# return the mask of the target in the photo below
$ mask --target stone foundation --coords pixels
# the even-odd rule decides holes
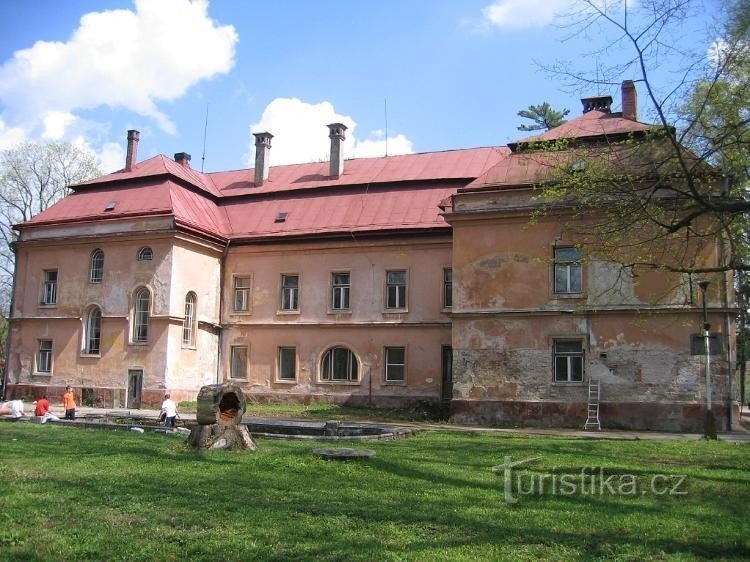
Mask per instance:
[[[483,401],[455,400],[451,403],[450,421],[457,423],[473,423],[485,425],[510,425],[524,427],[553,427],[582,428],[586,420],[587,404],[583,403],[517,401]],[[702,433],[705,416],[705,406],[694,403],[653,403],[631,402],[609,403],[603,401],[600,405],[600,420],[602,429],[611,429],[672,431]],[[726,406],[714,404],[713,410],[719,431],[727,431],[729,410]],[[735,405],[736,413],[740,412]]]

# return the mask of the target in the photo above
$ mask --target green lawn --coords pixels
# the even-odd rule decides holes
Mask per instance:
[[[514,560],[655,560],[750,559],[750,446],[700,441],[609,441],[511,437],[470,433],[422,432],[407,440],[367,442],[378,457],[364,462],[323,461],[310,453],[322,443],[260,439],[258,452],[192,452],[176,437],[21,423],[0,423],[0,560],[179,560]],[[515,504],[505,503],[504,477],[490,470],[507,456],[513,461],[535,458],[511,473],[525,484],[547,475],[545,493],[522,496],[511,486]],[[577,485],[582,471],[597,474],[600,467],[619,493],[590,493],[597,480],[583,478],[588,490],[565,495],[549,489],[550,479],[566,476]],[[677,485],[678,495],[652,493],[653,476],[663,474],[656,491]],[[630,478],[637,479],[638,493],[619,487]]]

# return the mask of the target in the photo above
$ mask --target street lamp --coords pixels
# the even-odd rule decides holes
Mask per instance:
[[[704,427],[704,437],[708,439],[716,439],[716,425],[712,410],[712,397],[711,376],[710,353],[710,324],[707,317],[706,291],[710,283],[708,280],[701,280],[698,283],[702,296],[703,318],[703,332],[705,360],[706,413]]]

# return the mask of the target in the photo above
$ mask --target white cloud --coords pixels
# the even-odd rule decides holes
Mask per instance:
[[[274,135],[270,156],[272,165],[276,165],[328,160],[330,148],[327,124],[338,122],[347,125],[344,153],[345,158],[358,157],[384,156],[386,143],[381,131],[373,131],[372,137],[359,141],[355,135],[357,124],[351,117],[337,113],[333,105],[326,101],[316,104],[307,103],[297,98],[276,98],[266,106],[259,122],[252,124],[250,128],[252,132],[269,132]],[[388,138],[388,155],[413,153],[412,142],[402,134]],[[249,162],[252,167],[255,149],[253,140],[250,147]]]
[[[591,12],[593,7],[577,0],[496,0],[495,2],[482,9],[482,15],[481,28],[495,27],[505,29],[523,29],[547,26],[560,16]],[[622,9],[624,0],[593,0],[592,4],[607,11]],[[628,7],[632,8],[638,0],[628,0]]]
[[[120,144],[112,142],[103,143],[102,149],[95,153],[99,167],[104,174],[112,173],[123,168],[125,163],[126,151],[124,147]]]
[[[7,127],[5,123],[0,117],[0,151],[10,149],[26,140],[26,132],[20,127]]]
[[[48,111],[42,118],[44,129],[41,136],[46,140],[55,141],[62,139],[65,135],[66,130],[68,126],[74,123],[77,119],[74,115],[68,112],[52,111]]]
[[[175,128],[169,117],[160,111],[156,102],[180,98],[188,88],[201,80],[229,71],[233,65],[237,35],[233,26],[221,26],[208,17],[208,0],[135,0],[135,10],[112,10],[88,13],[81,17],[79,26],[67,42],[38,41],[30,48],[18,51],[0,67],[0,102],[4,107],[4,117],[11,115],[28,128],[43,126],[46,134],[54,135],[67,125],[59,117],[80,110],[106,106],[126,109],[154,119],[164,131],[173,132]],[[53,121],[39,123],[39,116],[46,116]]]

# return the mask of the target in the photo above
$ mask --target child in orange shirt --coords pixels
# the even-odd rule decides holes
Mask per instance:
[[[76,408],[75,397],[71,387],[67,385],[66,390],[63,396],[63,405],[65,410],[65,414],[64,418],[70,420],[75,420],[75,410]]]

